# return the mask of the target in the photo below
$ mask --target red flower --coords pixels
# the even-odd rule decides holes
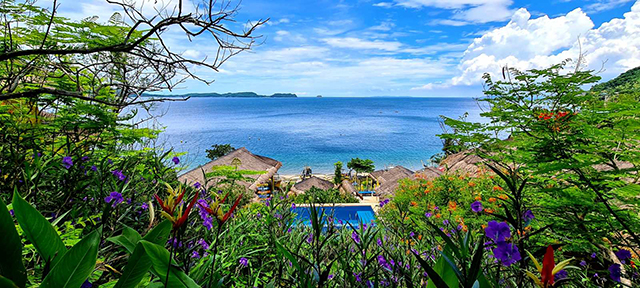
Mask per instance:
[[[554,278],[553,271],[555,264],[554,256],[554,252],[552,247],[553,246],[549,245],[544,256],[541,274],[541,281],[544,287],[548,287],[549,284],[552,285],[554,284]]]

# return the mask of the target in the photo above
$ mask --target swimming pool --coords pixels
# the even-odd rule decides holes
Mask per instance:
[[[333,217],[333,221],[334,225],[339,226],[347,225],[348,223],[357,228],[361,222],[368,225],[374,224],[375,214],[372,207],[368,205],[361,205],[359,206],[328,206],[316,207],[319,213],[323,210],[325,219],[330,216]],[[301,221],[303,225],[309,226],[311,225],[310,216],[310,207],[297,207],[291,209],[296,215],[296,220]]]

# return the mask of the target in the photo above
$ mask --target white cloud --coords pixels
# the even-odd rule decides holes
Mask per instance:
[[[373,4],[373,6],[387,8],[389,8],[393,6],[393,3],[389,2],[381,2]]]
[[[382,22],[382,23],[376,26],[373,26],[369,28],[370,30],[379,31],[389,31],[395,27],[396,26],[394,23],[390,22]]]
[[[467,85],[480,83],[482,74],[488,72],[497,76],[505,65],[522,70],[547,67],[568,58],[577,59],[581,51],[586,54],[586,68],[598,71],[604,62],[606,71],[602,76],[607,79],[640,64],[640,29],[640,2],[636,2],[629,12],[625,13],[623,19],[613,19],[594,29],[594,25],[590,18],[579,8],[574,10],[563,16],[552,18],[545,16],[533,19],[526,9],[518,10],[506,26],[487,32],[481,37],[475,39],[467,49],[459,66],[461,74],[453,78],[451,83]],[[577,40],[580,39],[581,48]]]
[[[617,8],[628,3],[632,1],[633,0],[598,0],[597,2],[589,4],[584,7],[585,12],[590,13],[596,13]]]
[[[483,23],[507,20],[513,11],[508,7],[514,2],[511,0],[395,0],[395,5],[410,8],[418,8],[428,7],[452,10],[454,14],[451,19],[436,19],[430,23],[437,24],[455,26],[467,25],[473,23]]]
[[[374,50],[394,51],[398,51],[402,45],[402,43],[394,41],[388,41],[376,40],[372,41],[351,37],[346,37],[342,38],[326,38],[321,40],[333,47],[342,48]]]

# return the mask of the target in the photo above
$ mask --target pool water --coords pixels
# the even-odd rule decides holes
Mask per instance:
[[[316,208],[320,214],[323,210],[325,221],[329,216],[333,217],[333,222],[335,226],[341,226],[351,224],[350,226],[359,227],[360,222],[369,225],[374,224],[375,214],[372,207],[367,205],[368,206],[334,206],[316,207]],[[303,225],[309,226],[311,225],[310,216],[310,207],[297,207],[291,209],[296,215],[296,220],[301,221]]]

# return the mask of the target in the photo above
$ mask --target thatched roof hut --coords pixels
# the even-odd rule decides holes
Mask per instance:
[[[394,193],[399,185],[399,181],[403,179],[408,178],[414,175],[414,172],[404,167],[400,166],[396,166],[389,169],[384,170],[380,170],[372,172],[371,175],[381,185],[374,189],[378,195],[388,195]]]
[[[322,190],[326,190],[334,188],[334,184],[329,181],[315,176],[311,176],[310,178],[305,179],[297,183],[290,189],[297,194],[306,193],[310,188],[314,187],[318,188]]]
[[[274,159],[258,155],[253,154],[243,147],[233,151],[228,154],[206,164],[193,169],[185,173],[178,177],[178,180],[182,182],[190,185],[197,182],[204,184],[205,181],[203,173],[208,173],[212,171],[212,167],[217,166],[234,166],[238,163],[234,159],[240,160],[237,169],[240,170],[265,171],[265,173],[258,175],[245,175],[256,180],[250,183],[246,182],[239,182],[237,183],[243,185],[252,191],[256,191],[259,184],[267,182],[272,176],[276,174],[282,163]],[[209,186],[214,185],[217,180],[213,179],[213,181],[210,180]]]
[[[440,169],[435,167],[426,167],[417,171],[413,174],[414,178],[419,179],[431,179],[436,178],[443,174],[444,169]]]
[[[347,179],[343,179],[339,187],[340,192],[344,194],[356,195],[359,196],[355,188],[351,182]]]
[[[471,153],[473,152],[469,150],[470,151],[464,151],[450,155],[441,161],[440,165],[448,171],[466,173],[470,174],[474,174],[479,171],[478,164],[486,161],[480,157]]]

